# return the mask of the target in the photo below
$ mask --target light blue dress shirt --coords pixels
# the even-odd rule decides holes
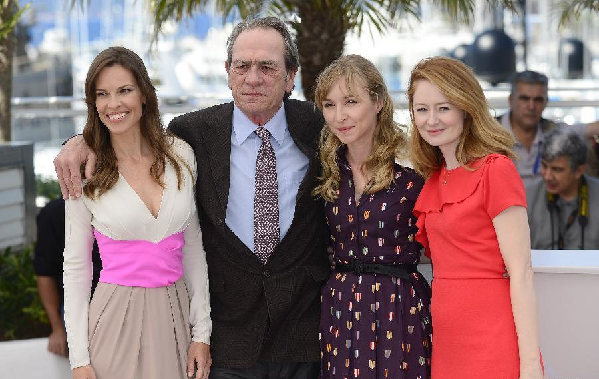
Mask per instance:
[[[233,128],[231,138],[230,173],[230,187],[225,221],[227,225],[251,251],[254,251],[254,204],[256,160],[261,143],[260,139],[254,132],[257,127],[242,111],[235,106],[233,113]],[[288,130],[284,108],[282,104],[280,110],[264,126],[271,134],[270,140],[275,153],[278,188],[280,239],[284,237],[292,223],[299,186],[308,169],[309,160],[295,144]]]

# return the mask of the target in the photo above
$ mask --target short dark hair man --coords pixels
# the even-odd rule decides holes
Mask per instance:
[[[529,183],[531,179],[540,175],[541,159],[541,149],[544,142],[545,134],[556,127],[566,127],[580,135],[583,139],[590,138],[595,135],[599,134],[599,122],[587,124],[578,124],[567,126],[543,118],[542,114],[548,103],[548,78],[544,74],[533,71],[523,71],[516,73],[511,82],[511,90],[508,100],[510,108],[509,112],[499,117],[498,121],[505,127],[512,132],[516,140],[514,149],[519,159],[515,163],[525,185]]]
[[[546,134],[541,153],[541,178],[536,178],[526,188],[528,210],[532,249],[599,249],[599,179],[584,174],[587,151],[587,147],[583,140],[575,133],[562,128],[556,128]]]

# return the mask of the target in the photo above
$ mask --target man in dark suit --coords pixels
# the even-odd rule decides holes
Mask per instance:
[[[213,329],[211,344],[213,366],[211,378],[316,378],[318,366],[301,362],[318,362],[318,330],[320,286],[329,273],[324,246],[324,219],[321,204],[310,195],[320,168],[317,152],[317,136],[323,124],[321,116],[310,103],[283,98],[292,90],[298,66],[297,50],[284,24],[276,18],[264,18],[238,24],[228,40],[228,58],[225,64],[234,101],[180,116],[170,123],[169,129],[189,143],[194,150],[199,164],[196,197],[209,268]],[[254,131],[259,125],[268,130],[277,165],[280,241],[266,262],[261,262],[254,253],[254,180],[256,161],[261,141]]]
[[[322,116],[311,103],[288,99],[299,64],[297,49],[284,22],[270,17],[243,22],[236,26],[227,43],[228,58],[225,64],[234,101],[180,116],[170,122],[169,129],[189,143],[195,151],[198,167],[196,199],[209,270],[213,329],[211,338],[212,378],[317,378],[319,365],[318,325],[320,310],[320,287],[329,276],[329,266],[325,250],[326,226],[321,202],[310,195],[320,170],[317,148],[318,133],[324,123]],[[271,234],[271,218],[261,221],[257,198],[264,190],[258,181],[262,150],[265,145],[276,158],[276,173],[268,174],[270,188],[266,188],[271,200],[275,197],[275,209],[267,208],[270,215],[275,214],[276,243],[265,254],[262,247],[264,234]],[[64,188],[79,184],[76,170],[65,171],[69,161],[81,162],[78,156],[88,156],[75,145],[81,141],[71,141],[69,157],[58,157],[55,161],[60,178],[70,179]]]

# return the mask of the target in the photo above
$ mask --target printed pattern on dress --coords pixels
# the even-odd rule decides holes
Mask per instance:
[[[430,299],[421,299],[413,284],[425,278],[415,273],[410,281],[383,275],[364,274],[358,275],[352,272],[334,272],[323,288],[321,297],[322,307],[320,330],[321,355],[322,359],[321,378],[363,378],[424,379],[430,377],[431,335],[426,331],[430,329]],[[368,263],[391,264],[418,264],[421,247],[415,240],[416,221],[412,213],[413,206],[423,185],[423,179],[410,169],[395,164],[395,179],[388,189],[372,194],[363,194],[356,203],[351,168],[343,160],[340,165],[341,179],[338,198],[335,202],[326,204],[326,216],[330,231],[329,249],[335,262],[345,264],[355,259]]]

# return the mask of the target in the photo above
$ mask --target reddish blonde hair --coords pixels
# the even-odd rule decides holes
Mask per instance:
[[[419,80],[426,80],[437,86],[447,99],[457,107],[465,112],[464,126],[456,152],[457,160],[462,166],[466,166],[470,163],[491,153],[499,153],[514,159],[515,155],[513,151],[514,139],[510,132],[500,125],[491,114],[483,90],[471,69],[460,61],[446,57],[432,57],[420,61],[412,70],[407,91],[410,115],[412,123],[411,138],[411,159],[417,172],[427,178],[435,171],[441,168],[443,161],[443,157],[439,148],[430,145],[421,136],[415,126],[413,104],[415,85]]]

